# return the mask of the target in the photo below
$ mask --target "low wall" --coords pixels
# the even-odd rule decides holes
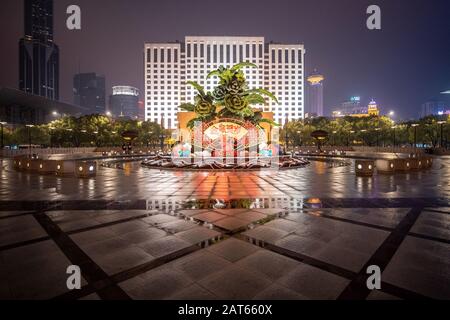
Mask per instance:
[[[91,153],[95,152],[96,148],[33,148],[29,149],[6,150],[0,150],[0,156],[7,158],[11,158],[16,156],[32,154],[45,155],[49,155],[72,154],[80,154]]]
[[[424,153],[424,149],[420,148],[406,147],[373,147],[359,146],[356,146],[352,147],[353,151],[358,152],[371,153],[371,152],[392,153],[404,153],[408,154],[413,153]]]
[[[144,153],[154,152],[158,152],[161,150],[160,148],[146,147],[133,146],[132,151],[134,151],[134,153],[138,153],[141,151]],[[107,152],[107,153],[112,151],[117,152],[123,152],[122,147],[97,147],[99,148],[95,148],[95,152],[104,153],[102,152]],[[165,150],[168,148],[164,148]]]
[[[407,154],[414,153],[424,153],[424,150],[420,148],[415,149],[411,147],[379,147],[357,146],[353,146],[349,147],[343,146],[323,146],[321,150],[328,151],[332,151],[336,150],[341,151],[345,151],[349,152],[350,151],[366,153],[403,153]],[[311,152],[317,150],[317,146],[306,146],[302,147],[296,147],[292,150],[296,151],[300,151],[305,152],[309,151]]]

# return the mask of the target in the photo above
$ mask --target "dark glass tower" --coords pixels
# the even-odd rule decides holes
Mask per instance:
[[[73,82],[74,100],[74,104],[84,107],[88,109],[88,113],[93,114],[101,114],[105,112],[105,76],[100,76],[95,73],[81,73],[75,75]]]
[[[24,20],[25,32],[24,36],[19,43],[19,73],[19,86],[20,90],[33,94],[43,96],[49,99],[55,100],[59,100],[59,47],[53,43],[53,0],[24,0]]]

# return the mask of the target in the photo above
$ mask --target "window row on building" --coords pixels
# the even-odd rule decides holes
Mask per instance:
[[[180,103],[194,102],[196,90],[186,82],[192,80],[199,82],[206,90],[211,91],[217,84],[217,78],[205,79],[209,71],[216,69],[222,65],[227,67],[243,61],[251,62],[257,65],[259,69],[245,68],[244,71],[250,88],[262,87],[271,91],[279,98],[280,105],[269,101],[263,106],[259,106],[262,110],[274,112],[275,121],[284,122],[286,118],[290,120],[304,117],[304,47],[300,44],[266,44],[263,37],[186,37],[183,43],[146,43],[144,65],[146,89],[145,96],[146,119],[161,123],[167,128],[175,129],[177,125],[176,114]]]

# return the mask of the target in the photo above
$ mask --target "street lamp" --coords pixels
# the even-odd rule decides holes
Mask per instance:
[[[165,136],[163,132],[162,132],[160,136],[160,146],[161,152],[163,152],[164,146],[164,140]]]
[[[150,141],[152,140],[151,137],[153,133],[153,131],[149,131],[148,133],[149,135],[149,139],[147,141],[147,148],[151,147],[150,146]],[[152,148],[154,148],[153,144],[152,143]]]
[[[439,121],[437,122],[440,126],[440,147],[443,148],[443,125],[447,122],[445,121]]]
[[[393,150],[395,153],[396,141],[396,131],[395,133],[396,126],[392,126],[391,128],[393,129]]]
[[[111,117],[112,115],[113,114],[109,111],[107,111],[106,114],[107,117]]]
[[[4,125],[8,124],[5,122],[0,122],[1,130],[1,150],[5,149],[4,148]]]
[[[360,130],[361,133],[364,133],[368,131],[365,129]],[[363,136],[362,134],[363,139],[362,137],[363,142],[363,146],[365,143],[364,134]]]
[[[49,127],[50,133],[50,149],[54,148],[53,147],[53,140],[52,142],[53,138],[53,130],[55,130],[55,128],[53,127]]]
[[[394,111],[390,111],[389,114],[390,117],[392,117],[396,114],[395,113]]]
[[[417,142],[417,127],[420,125],[415,123],[411,125],[414,129],[414,150],[416,150]]]
[[[380,128],[375,128],[376,133],[376,137],[377,151],[379,147],[379,131],[382,129]]]
[[[349,131],[349,135],[347,137],[347,147],[349,147],[350,139],[350,135],[356,132],[354,130],[350,130],[352,131]]]
[[[35,126],[30,124],[25,126],[28,128],[28,136],[29,152],[29,158],[31,158],[31,128]]]

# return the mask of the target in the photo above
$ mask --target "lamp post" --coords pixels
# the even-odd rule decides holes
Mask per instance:
[[[347,137],[347,147],[349,147],[350,143],[350,135],[356,132],[354,130],[350,130],[352,131],[349,131],[349,135]]]
[[[336,144],[336,137],[337,131],[335,130],[336,131],[332,131],[333,135],[333,146],[337,145]]]
[[[376,134],[376,140],[377,152],[379,149],[379,130],[380,132],[381,128],[375,128]]]
[[[289,120],[287,115],[286,114],[285,123],[285,140],[284,153],[287,154],[288,148],[288,122]]]
[[[364,147],[365,142],[364,133],[368,131],[366,129],[362,129],[361,131],[362,135],[363,145]]]
[[[53,140],[52,142],[53,136],[53,130],[56,128],[52,127],[49,127],[50,133],[50,149],[54,148],[53,147]]]
[[[444,121],[439,121],[437,122],[440,126],[440,147],[443,148],[443,124],[447,123]]]
[[[393,129],[393,150],[395,153],[396,141],[396,130],[395,132],[396,126],[392,126],[391,128]]]
[[[164,139],[165,137],[164,133],[161,133],[160,138],[160,146],[161,152],[163,152],[164,144]]]
[[[29,153],[29,158],[31,158],[31,128],[35,126],[33,125],[26,125],[26,126],[28,129],[28,137]]]
[[[154,133],[152,131],[147,132],[149,133],[149,139],[147,141],[147,147],[148,149],[150,145],[151,135]]]
[[[1,130],[1,150],[5,149],[4,148],[4,125],[8,124],[5,122],[0,122]]]
[[[419,124],[413,124],[411,125],[414,129],[414,150],[416,150],[417,142],[417,128]]]
[[[297,131],[298,137],[298,147],[302,146],[301,145],[301,131]]]

